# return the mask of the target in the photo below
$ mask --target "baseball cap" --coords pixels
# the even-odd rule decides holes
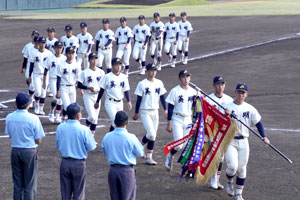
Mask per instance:
[[[145,19],[145,16],[143,15],[139,15],[138,19]]]
[[[120,22],[123,22],[128,20],[124,17],[121,17],[120,20]]]
[[[69,24],[65,26],[65,31],[71,31],[72,30],[72,26]]]
[[[89,54],[88,59],[90,60],[91,59],[98,58],[98,56],[93,52]]]
[[[75,51],[76,50],[72,47],[67,47],[66,50],[66,54],[70,53],[74,53]]]
[[[118,111],[116,114],[114,122],[117,126],[120,125],[126,124],[125,123],[128,119],[128,114],[124,111]]]
[[[169,17],[175,17],[176,16],[175,13],[171,13],[170,12]]]
[[[190,76],[191,74],[188,70],[184,69],[182,70],[180,70],[178,76],[181,77],[186,76]]]
[[[49,32],[56,32],[56,29],[53,27],[48,27],[47,30]]]
[[[213,82],[214,84],[222,82],[223,83],[227,82],[226,81],[225,78],[221,75],[216,76],[213,80]]]
[[[32,31],[32,35],[31,33],[32,37],[34,35],[38,35],[39,37],[39,32],[36,30]]]
[[[154,18],[159,17],[160,17],[160,14],[157,12],[156,11],[153,15]]]
[[[42,36],[38,38],[37,42],[40,43],[46,43],[46,38]]]
[[[85,22],[81,22],[80,25],[81,28],[83,28],[87,27],[87,23]]]
[[[187,16],[187,13],[185,12],[181,12],[181,14],[179,15],[183,16]]]
[[[63,45],[61,41],[57,41],[54,43],[54,47],[63,47]]]
[[[236,90],[241,91],[248,92],[248,88],[246,84],[244,83],[238,83],[236,87]]]
[[[76,116],[79,112],[83,110],[83,107],[81,106],[77,103],[74,103],[70,104],[67,108],[67,115],[70,116]]]
[[[146,65],[146,69],[147,71],[152,70],[157,70],[157,65],[154,64],[154,63],[150,63]]]
[[[34,36],[33,42],[34,41],[36,44],[38,42],[39,36],[38,35]]]
[[[16,97],[16,101],[17,107],[26,105],[29,101],[30,102],[31,99],[29,95],[23,92],[19,93],[18,93]]]
[[[111,60],[112,65],[119,64],[123,64],[122,60],[120,58],[116,57],[112,59],[112,62]]]
[[[106,18],[102,20],[102,23],[105,24],[109,24],[110,23],[109,19]]]

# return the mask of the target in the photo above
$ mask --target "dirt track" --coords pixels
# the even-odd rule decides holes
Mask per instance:
[[[212,78],[218,74],[224,75],[227,80],[226,92],[233,97],[235,84],[240,81],[245,81],[249,88],[249,96],[247,100],[259,110],[271,142],[291,158],[295,164],[289,164],[270,149],[262,144],[255,136],[251,135],[250,140],[250,147],[251,151],[246,184],[243,197],[247,199],[297,199],[300,186],[300,161],[298,156],[300,137],[299,83],[299,53],[300,39],[293,39],[198,61],[190,62],[186,67],[192,72],[192,80],[208,93],[212,92]],[[282,37],[294,35],[300,30],[299,25],[300,16],[274,16],[270,17],[218,17],[190,18],[195,31],[191,36],[190,57],[194,57],[213,52],[265,41]],[[161,123],[159,127],[155,153],[154,157],[160,165],[153,167],[147,166],[142,159],[138,159],[137,174],[137,199],[232,199],[223,191],[214,191],[206,187],[200,187],[192,180],[179,183],[177,181],[180,170],[180,165],[176,163],[174,173],[168,174],[163,166],[164,162],[163,147],[172,140],[171,134],[165,131],[165,121],[161,113]],[[22,61],[21,49],[30,39],[31,30],[36,29],[45,34],[48,26],[55,26],[59,37],[63,34],[64,24],[71,23],[78,33],[80,20],[10,20],[0,19],[2,37],[0,39],[0,60],[0,90],[9,89],[8,93],[0,93],[0,102],[6,100],[14,98],[17,92],[25,91],[24,77],[19,73]],[[39,176],[38,199],[60,199],[59,178],[59,170],[60,158],[55,148],[55,135],[48,135],[43,141],[39,148]],[[88,175],[86,193],[86,200],[109,199],[107,180],[108,165],[99,147],[97,150],[90,153],[87,163]],[[0,172],[1,176],[0,199],[12,199],[12,185],[10,163],[10,148],[8,139],[0,138],[1,143],[0,152]],[[165,68],[158,74],[158,78],[163,80],[168,91],[177,84],[177,72],[185,67],[177,65],[175,69]],[[101,110],[99,125],[103,125],[107,127],[97,129],[96,138],[99,144],[109,126],[109,122],[100,120],[108,118],[104,109]],[[136,134],[140,139],[144,134],[142,123],[129,123],[129,131]],[[87,20],[90,32],[95,35],[100,26],[100,19],[96,20]],[[130,75],[131,93],[134,100],[133,92],[137,84],[143,77],[138,75]],[[42,121],[46,132],[55,131],[55,127],[43,118]],[[0,118],[4,117],[6,112],[14,109],[13,103],[8,103],[9,109],[0,111]],[[118,19],[111,20],[111,29],[115,31],[118,24]],[[0,121],[0,134],[4,135],[4,121]],[[131,27],[136,24],[138,20],[129,20],[128,23]],[[136,70],[136,63],[132,60],[132,70]],[[47,99],[47,106],[45,110],[48,110],[50,99]],[[82,98],[78,96],[78,102],[82,104]],[[225,177],[223,176],[222,181],[225,185]],[[269,130],[272,128],[285,130]],[[152,20],[146,19],[148,24]],[[131,117],[134,112],[130,112]]]

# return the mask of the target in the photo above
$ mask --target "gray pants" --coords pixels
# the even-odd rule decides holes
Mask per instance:
[[[76,200],[84,200],[85,198],[86,173],[86,163],[84,160],[66,159],[62,159],[60,169],[60,176],[61,192],[61,196],[62,200],[69,200],[71,199]]]
[[[37,180],[38,166],[37,153],[37,149],[33,148],[12,148],[11,155],[11,160],[12,176],[14,187],[14,191],[13,196],[14,200],[34,200],[37,190]]]
[[[135,200],[136,196],[136,183],[135,172],[133,167],[127,167],[116,165],[118,166],[111,166],[110,169],[108,177],[108,181],[110,190],[110,194],[111,200]]]

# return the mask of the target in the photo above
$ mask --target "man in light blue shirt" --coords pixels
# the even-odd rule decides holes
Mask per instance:
[[[11,153],[11,159],[12,175],[14,187],[14,200],[20,199],[29,200],[35,199],[37,188],[38,160],[37,157],[37,149],[38,145],[41,141],[41,139],[45,136],[43,128],[38,116],[32,114],[28,112],[29,106],[30,108],[31,99],[29,95],[25,93],[19,93],[16,97],[17,110],[7,116],[6,121],[5,134],[10,137],[12,150]]]
[[[86,172],[86,163],[85,161],[88,156],[88,151],[93,151],[96,147],[96,142],[92,133],[88,127],[81,125],[79,121],[81,117],[81,106],[76,103],[72,103],[67,107],[67,111],[68,119],[66,123],[62,123],[57,127],[56,136],[56,147],[59,151],[62,158],[60,169],[60,174],[61,196],[62,200],[71,200],[69,199],[84,200],[85,198]]]
[[[107,158],[108,162],[111,165],[108,177],[109,186],[110,190],[110,194],[111,200],[134,200],[136,196],[136,183],[135,172],[133,166],[136,165],[136,156],[142,157],[144,153],[144,149],[142,145],[134,134],[129,133],[126,129],[128,122],[128,116],[126,112],[122,111],[118,111],[116,115],[114,123],[115,123],[117,128],[113,131],[106,134],[102,142],[102,147],[104,154]]]

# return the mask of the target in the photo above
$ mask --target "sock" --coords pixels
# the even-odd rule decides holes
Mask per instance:
[[[182,54],[182,50],[178,50],[179,53]]]
[[[155,141],[148,141],[147,145],[147,149],[149,152],[153,152]]]
[[[94,134],[96,129],[96,124],[91,124],[90,127],[91,132]]]
[[[242,194],[242,193],[244,186],[245,182],[245,178],[241,178],[237,177],[236,182],[236,195],[241,194]]]
[[[142,61],[142,67],[145,67],[146,66],[146,62],[144,61]]]
[[[173,56],[173,60],[176,60],[176,57],[178,56],[174,55]]]
[[[139,62],[139,59],[136,59],[136,62]]]
[[[146,134],[142,139],[142,143],[143,145],[149,142],[149,139],[147,139]]]
[[[175,155],[177,152],[177,150],[173,149],[172,149],[170,153],[171,153],[171,156]]]
[[[162,62],[161,61],[161,57],[160,56],[158,57],[157,58],[158,63]]]
[[[127,65],[125,67],[126,70],[130,68],[129,67],[131,66]]]
[[[111,125],[109,130],[110,132],[114,130],[115,128]]]
[[[187,50],[185,53],[185,57],[188,57],[189,54]]]
[[[56,102],[54,101],[52,101],[51,104],[52,110],[54,110],[55,105],[56,107]]]
[[[90,126],[91,124],[91,122],[86,119],[86,126]]]
[[[68,113],[64,110],[66,109],[63,109],[62,112],[63,117],[65,117],[67,114]]]
[[[154,59],[155,57],[155,55],[151,55],[151,58]]]

